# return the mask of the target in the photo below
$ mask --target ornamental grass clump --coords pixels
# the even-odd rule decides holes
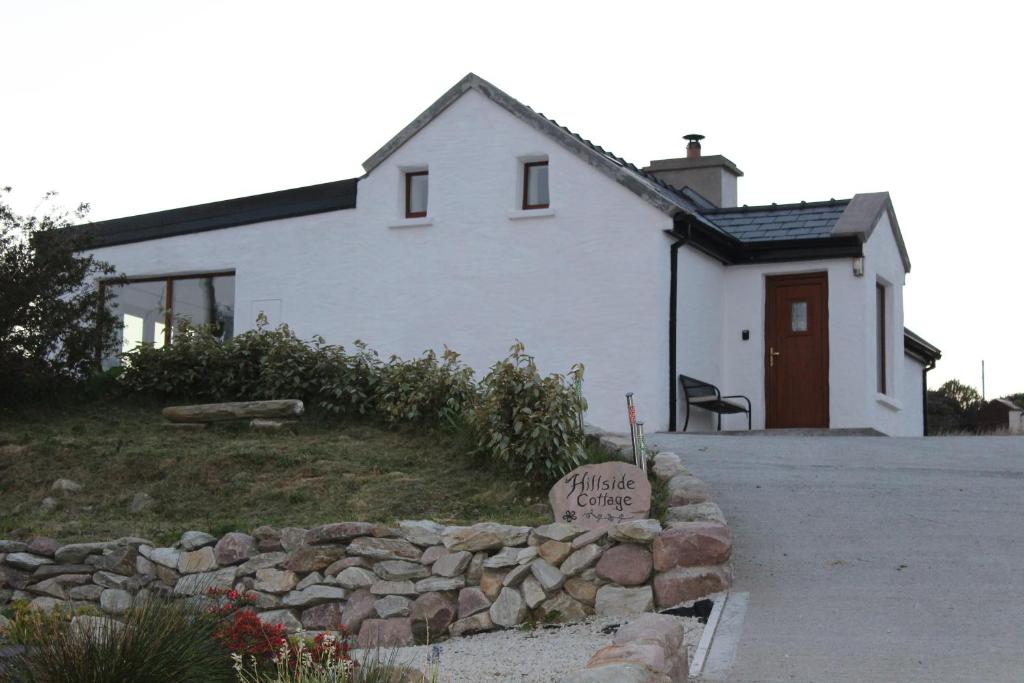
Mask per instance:
[[[586,409],[586,401],[578,390],[583,376],[583,365],[575,364],[566,377],[557,373],[542,377],[533,357],[525,353],[524,345],[517,341],[511,348],[507,358],[493,366],[481,383],[481,398],[471,417],[470,422],[478,452],[534,477],[546,486],[586,461],[581,415]]]
[[[272,667],[263,666],[257,658],[232,653],[232,660],[238,683],[437,683],[441,681],[438,666],[430,666],[428,676],[413,667],[400,664],[398,660],[399,651],[395,648],[383,654],[379,650],[367,652],[361,660],[354,660],[348,656],[348,639],[342,635],[323,633],[310,645],[301,640],[282,646],[272,661]]]
[[[72,619],[39,620],[28,625],[23,635],[26,648],[11,661],[5,680],[21,683],[138,683],[216,683],[234,680],[228,653],[213,636],[221,619],[192,601],[150,598],[136,601],[119,622],[103,617],[79,617]]]

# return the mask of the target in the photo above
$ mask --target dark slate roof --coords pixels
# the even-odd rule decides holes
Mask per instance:
[[[830,200],[823,202],[803,202],[796,204],[762,206],[702,209],[701,213],[718,228],[743,242],[827,238],[832,235],[832,229],[851,200]]]
[[[79,225],[69,229],[73,233],[87,238],[89,247],[98,248],[219,229],[324,212],[355,208],[356,202],[357,178],[226,200]]]

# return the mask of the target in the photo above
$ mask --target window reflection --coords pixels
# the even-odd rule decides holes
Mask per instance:
[[[223,340],[233,336],[234,276],[217,276],[174,280],[172,284],[172,311],[175,328],[181,320],[187,320],[194,327],[207,326],[215,336]]]
[[[124,284],[109,285],[111,296],[110,304],[114,314],[121,323],[116,348],[122,353],[127,353],[146,343],[160,349],[168,340],[168,322],[175,324],[186,319],[194,326],[207,326],[221,341],[233,337],[235,281],[234,275],[212,275],[210,276],[166,278],[131,281]],[[119,358],[104,358],[103,367],[107,368],[121,364]]]

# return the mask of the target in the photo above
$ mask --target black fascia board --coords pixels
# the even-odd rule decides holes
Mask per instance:
[[[359,177],[310,186],[115,219],[78,225],[67,229],[70,237],[83,238],[91,249],[202,232],[318,213],[355,208]]]
[[[863,256],[863,244],[857,235],[831,237],[787,240],[771,240],[741,243],[738,257],[735,263],[757,263],[802,260],[828,259]]]
[[[912,333],[905,329],[904,332],[904,350],[906,354],[926,365],[940,359],[942,355],[940,350]]]
[[[678,238],[687,240],[687,244],[728,265],[803,260],[813,260],[863,256],[863,242],[858,235],[844,235],[835,237],[782,240],[769,240],[745,242],[711,228],[685,214],[675,216],[672,234]]]

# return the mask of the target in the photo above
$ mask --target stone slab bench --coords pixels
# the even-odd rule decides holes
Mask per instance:
[[[302,400],[290,399],[259,401],[217,403],[167,407],[162,410],[163,417],[173,424],[201,424],[237,420],[285,420],[297,418],[305,412]]]

